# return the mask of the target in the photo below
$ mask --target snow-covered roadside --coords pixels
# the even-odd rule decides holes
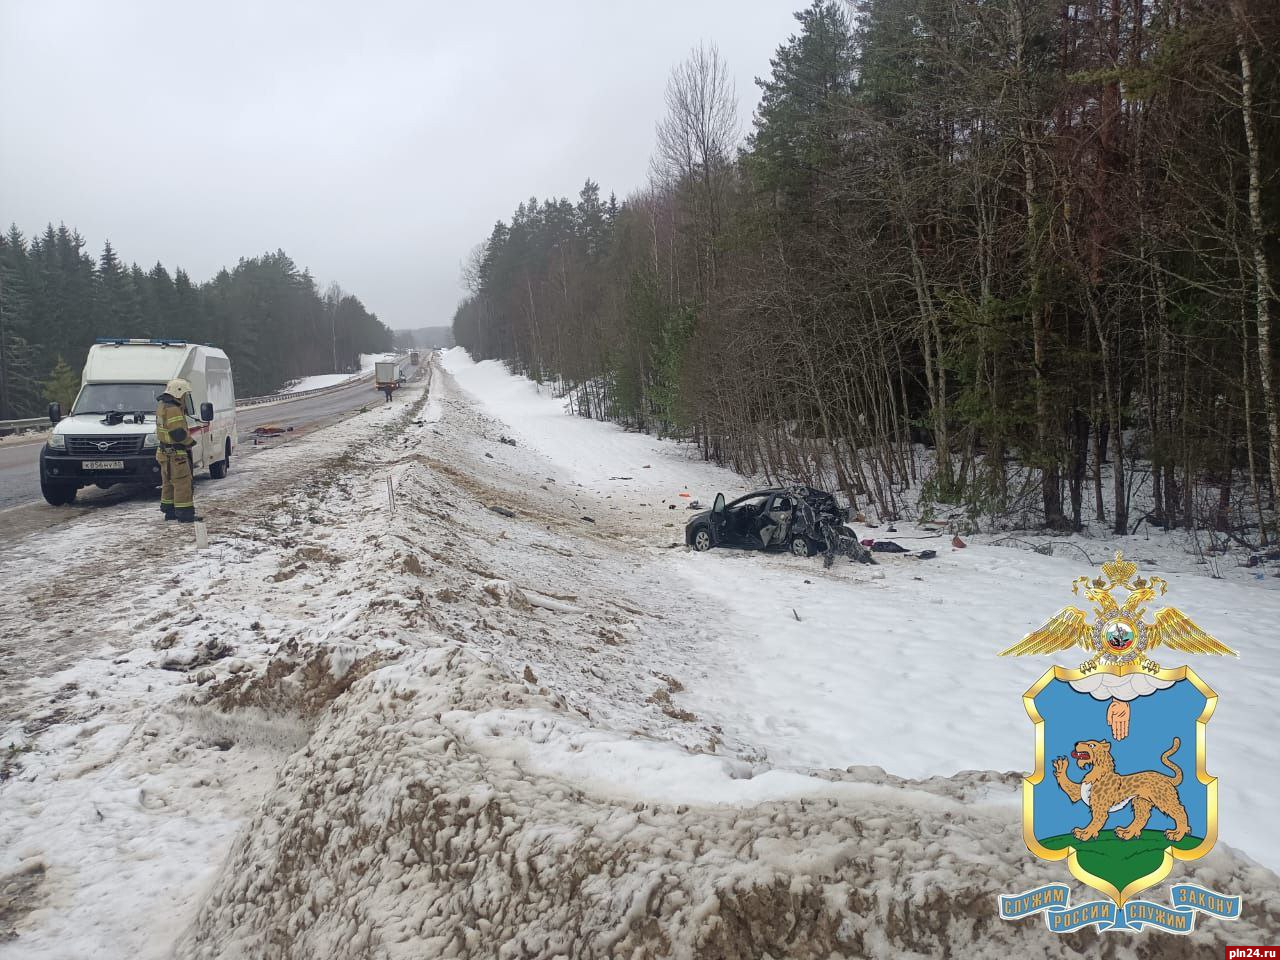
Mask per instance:
[[[394,467],[402,510],[386,584],[396,595],[423,596],[416,635],[403,657],[366,675],[326,711],[306,750],[294,757],[252,825],[242,833],[199,918],[178,947],[180,957],[256,957],[287,938],[290,957],[934,956],[1079,955],[1095,938],[1055,939],[1041,927],[1007,925],[993,914],[994,893],[1062,876],[1060,870],[1031,862],[1021,841],[1014,774],[983,772],[906,783],[869,767],[809,771],[766,763],[741,729],[691,708],[695,691],[719,684],[726,608],[683,586],[665,551],[642,537],[630,510],[578,487],[563,468],[512,437],[510,425],[477,413],[474,401],[443,378],[423,425],[405,436],[406,457]],[[1181,875],[1252,897],[1249,918],[1237,927],[1205,925],[1187,944],[1200,953],[1237,936],[1280,929],[1274,902],[1275,876],[1222,848]],[[1115,956],[1136,955],[1120,941]]]
[[[698,663],[682,672],[681,706],[751,744],[773,766],[804,771],[869,763],[908,779],[953,774],[965,769],[1026,770],[1034,741],[1020,696],[1052,663],[1052,658],[999,659],[994,655],[1073,601],[1069,583],[1092,569],[1074,552],[1051,557],[989,545],[974,536],[965,550],[952,549],[949,537],[903,523],[895,533],[876,534],[914,548],[933,547],[940,555],[932,562],[885,554],[876,568],[841,564],[827,572],[818,560],[735,552],[650,551],[656,570],[670,574],[713,615],[717,628],[702,630]],[[1280,714],[1272,705],[1270,685],[1280,672],[1280,650],[1274,642],[1280,618],[1280,593],[1251,581],[1209,580],[1171,540],[1137,537],[1088,546],[1103,560],[1114,547],[1170,581],[1169,599],[1242,655],[1240,659],[1194,658],[1194,666],[1222,696],[1209,731],[1209,772],[1220,777],[1221,839],[1280,870],[1280,834],[1256,828],[1280,816]],[[742,478],[707,464],[689,462],[684,447],[565,414],[563,401],[493,361],[476,364],[457,347],[443,354],[447,370],[513,437],[549,460],[550,467],[597,495],[612,498],[615,519],[656,548],[682,539],[685,510],[673,513],[680,526],[669,532],[653,521],[666,518],[661,499],[686,488],[707,503],[717,491],[748,490]]]
[[[555,397],[549,386],[540,385],[524,377],[511,375],[501,361],[474,362],[462,347],[441,351],[441,363],[464,389],[480,403],[485,412],[507,427],[513,438],[550,460],[565,481],[606,499],[619,499],[614,508],[619,513],[672,520],[664,511],[673,502],[682,510],[694,498],[709,506],[716,493],[742,487],[747,481],[690,455],[685,447],[644,434],[626,431],[619,426],[567,415],[566,400]],[[682,531],[685,516],[676,515]]]
[[[373,370],[377,362],[388,362],[396,360],[400,354],[393,352],[388,353],[370,354],[361,354],[359,358],[360,369],[361,373],[366,373]]]
[[[998,658],[994,655],[1076,599],[1069,591],[1070,579],[1089,570],[1070,561],[975,545],[928,562],[903,559],[882,564],[884,580],[852,579],[832,584],[786,558],[675,556],[670,559],[692,589],[734,610],[724,629],[707,639],[725,666],[714,682],[690,685],[687,707],[739,730],[778,763],[817,768],[872,763],[903,777],[949,775],[965,769],[1029,769],[1035,739],[1020,697],[1054,662],[1072,664],[1084,658],[1071,652],[1054,657]],[[1221,696],[1208,732],[1209,772],[1219,778],[1220,837],[1273,869],[1280,869],[1280,834],[1257,827],[1280,816],[1280,714],[1274,708],[1272,685],[1280,672],[1280,651],[1274,642],[1280,617],[1280,594],[1196,576],[1170,574],[1170,600],[1242,654],[1240,658],[1184,658]]]
[[[373,370],[378,361],[395,361],[399,355],[395,353],[381,353],[379,354],[361,354],[359,358],[359,371],[352,373],[338,373],[310,375],[292,382],[280,393],[285,394],[303,392],[337,386],[362,376]]]
[[[1013,775],[988,771],[905,783],[869,767],[810,770],[746,721],[772,711],[735,672],[758,624],[739,622],[736,603],[690,587],[684,561],[734,562],[673,551],[684,517],[660,502],[682,463],[650,462],[649,471],[670,471],[650,495],[600,491],[518,437],[442,374],[418,412],[397,402],[253,460],[235,487],[213,489],[206,498],[216,549],[193,561],[174,541],[134,541],[140,524],[155,524],[153,504],[74,525],[75,541],[23,543],[24,559],[0,571],[23,579],[0,606],[0,627],[28,624],[50,646],[76,643],[65,609],[95,609],[101,658],[69,669],[97,671],[66,696],[70,711],[37,736],[14,779],[0,788],[0,851],[45,860],[16,940],[0,957],[139,956],[169,955],[176,927],[190,921],[175,950],[177,957],[725,957],[934,956],[1077,955],[1097,943],[1089,933],[1065,939],[994,917],[994,893],[1062,877],[1060,870],[1031,863],[1020,840]],[[1179,875],[1252,898],[1244,922],[1207,926],[1186,942],[1185,957],[1231,942],[1265,942],[1280,930],[1274,875],[1222,849]],[[134,734],[76,752],[98,703],[97,723],[143,722]],[[11,790],[22,776],[31,801],[8,826]],[[84,814],[97,792],[116,798],[111,817]],[[45,700],[62,693],[63,676],[36,683]],[[827,575],[815,564],[809,579],[839,585],[848,567]],[[150,860],[139,837],[166,833]],[[723,683],[733,707],[707,701]],[[20,723],[45,715],[23,700]],[[193,670],[156,670],[169,657]],[[50,589],[40,569],[62,566]]]
[[[364,538],[375,533],[386,488],[357,489],[341,476],[341,462],[407,410],[399,405],[375,410],[261,456],[240,460],[228,481],[198,484],[197,498],[211,530],[211,548],[196,554],[190,530],[163,524],[153,503],[126,503],[50,533],[7,544],[0,571],[6,589],[0,599],[3,707],[0,712],[0,902],[0,915],[18,934],[10,943],[0,936],[0,957],[163,957],[192,915],[239,826],[275,779],[277,768],[309,736],[308,724],[295,712],[248,710],[229,717],[196,703],[212,677],[253,673],[283,645],[377,619],[377,571],[362,563]],[[337,580],[308,572],[340,553],[354,559],[352,575]],[[374,631],[367,644],[384,643]]]
[[[288,385],[281,393],[296,393],[336,386],[361,376],[360,372],[352,374],[321,374],[304,377]]]
[[[674,519],[660,512],[677,497],[681,510],[693,499],[707,508],[718,491],[731,499],[765,484],[702,461],[693,445],[661,440],[651,435],[628,431],[616,425],[568,415],[567,401],[554,395],[553,388],[510,373],[501,361],[473,361],[464,349],[456,347],[441,352],[441,364],[503,429],[545,458],[573,484],[607,499],[627,498],[613,510],[644,520],[635,528],[654,543],[654,518]],[[1153,564],[1151,572],[1189,574],[1201,577],[1218,576],[1234,582],[1280,592],[1280,580],[1231,562],[1207,563],[1188,547],[1184,531],[1163,532],[1145,525],[1141,533],[1124,538],[1095,529],[1086,538],[1024,532],[1018,538],[1024,545],[1001,548],[1021,560],[1038,556],[1025,547],[1057,544],[1057,558],[1071,566],[1097,564],[1111,558],[1116,549]],[[946,548],[952,533],[906,521],[858,526],[863,536],[898,542],[911,549]],[[1010,541],[1005,533],[964,534],[970,545]],[[681,530],[687,516],[677,514]]]
[[[0,436],[0,446],[15,445],[39,441],[43,441],[47,436],[50,429],[46,428],[42,430],[26,430],[4,436]]]

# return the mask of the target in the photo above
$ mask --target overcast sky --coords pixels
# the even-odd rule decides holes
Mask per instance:
[[[0,221],[16,223],[28,236],[51,221],[79,229],[96,259],[106,238],[127,261],[184,268],[199,282],[242,257],[282,248],[323,283],[338,281],[395,329],[448,323],[460,297],[459,266],[467,251],[530,194],[575,196],[588,176],[621,198],[644,182],[669,70],[702,40],[717,43],[735,79],[745,130],[758,96],[753,77],[768,74],[770,56],[796,26],[791,14],[808,0],[649,0],[631,5],[600,0],[337,2],[227,2],[209,3],[0,0]]]

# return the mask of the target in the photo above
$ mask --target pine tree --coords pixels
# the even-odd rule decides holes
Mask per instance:
[[[836,174],[843,137],[843,115],[848,111],[857,76],[857,51],[850,19],[833,0],[816,0],[809,8],[794,14],[802,29],[775,52],[769,79],[756,79],[762,93],[749,143],[749,165],[763,190],[778,190],[790,195],[811,194],[820,178]]]
[[[107,336],[125,336],[133,320],[128,272],[121,263],[111,243],[107,240],[99,260],[98,271],[96,325],[100,334]]]
[[[44,399],[51,403],[58,402],[64,412],[70,411],[80,388],[80,378],[65,362],[60,354],[49,378],[41,384]]]
[[[605,253],[608,237],[607,216],[605,207],[601,205],[599,185],[589,178],[580,192],[576,212],[577,231],[585,246],[586,256],[593,261],[599,260]]]
[[[0,237],[0,419],[17,419],[35,415],[37,403],[37,392],[34,374],[33,351],[25,335],[31,322],[30,272],[26,239],[13,224],[6,235]]]

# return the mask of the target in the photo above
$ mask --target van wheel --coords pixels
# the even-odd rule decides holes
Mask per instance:
[[[41,477],[41,491],[48,504],[55,506],[62,506],[72,504],[76,498],[78,487],[74,484],[69,484],[64,482],[50,481]]]
[[[210,474],[213,479],[222,479],[226,477],[230,466],[231,454],[231,448],[230,439],[225,440],[224,458],[221,462],[216,462],[210,465]]]

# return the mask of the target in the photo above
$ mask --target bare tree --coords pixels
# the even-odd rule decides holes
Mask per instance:
[[[337,344],[337,321],[340,305],[347,294],[337,282],[331,282],[324,295],[326,310],[329,315],[331,340],[332,368],[335,373],[339,372]]]
[[[471,248],[467,255],[460,265],[460,272],[463,285],[467,290],[473,294],[479,293],[483,287],[482,270],[488,247],[487,242],[482,241]]]
[[[736,91],[718,49],[714,44],[694,49],[687,60],[673,69],[666,91],[667,116],[657,125],[657,148],[651,164],[655,184],[683,195],[696,254],[695,261],[701,283],[699,293],[704,300],[715,282],[716,257],[715,240],[720,235],[724,212],[724,198],[734,153],[740,137]]]
[[[1233,0],[1231,7],[1236,29],[1236,42],[1240,65],[1241,116],[1246,138],[1249,176],[1248,203],[1250,226],[1250,242],[1254,271],[1258,364],[1269,444],[1269,461],[1273,497],[1280,498],[1280,404],[1272,374],[1271,326],[1270,303],[1274,298],[1265,246],[1266,232],[1263,215],[1261,160],[1254,112],[1254,86],[1252,53],[1247,31],[1249,21],[1242,1]]]

